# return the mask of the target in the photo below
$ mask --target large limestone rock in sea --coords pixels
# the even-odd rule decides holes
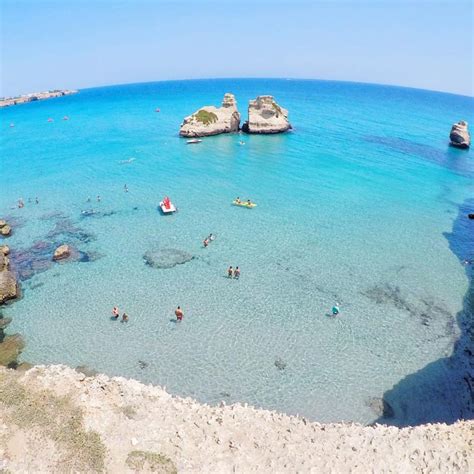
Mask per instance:
[[[464,121],[460,121],[457,123],[453,124],[450,134],[450,145],[455,147],[462,148],[469,148],[470,144],[470,135],[468,129],[468,123]]]
[[[213,106],[207,106],[203,107],[191,115],[185,118],[180,128],[179,134],[184,137],[201,137],[215,135],[223,133],[236,132],[239,130],[240,120],[240,114],[237,109],[237,103],[233,94],[225,93],[221,108]]]
[[[277,104],[272,96],[266,95],[264,96],[259,96],[254,100],[249,100],[248,115],[248,120],[243,125],[242,130],[247,133],[262,134],[272,134],[284,132],[292,128],[288,120],[288,111]]]

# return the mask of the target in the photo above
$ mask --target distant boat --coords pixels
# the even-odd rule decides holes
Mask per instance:
[[[161,109],[157,108],[156,107],[155,112],[160,112],[160,110]]]
[[[69,120],[69,117],[68,116],[64,116],[63,119],[64,120]]]
[[[10,127],[14,127],[16,125],[14,123],[10,123]]]
[[[172,202],[170,201],[169,197],[166,196],[159,204],[159,205],[161,209],[164,214],[172,214],[172,213],[176,212],[176,208]]]
[[[203,141],[200,139],[194,138],[196,139],[191,139],[186,142],[188,144],[195,144],[200,143]]]
[[[47,122],[48,121],[49,122],[53,122],[54,120],[52,118],[48,118]]]

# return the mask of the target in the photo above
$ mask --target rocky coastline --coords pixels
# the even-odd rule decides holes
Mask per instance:
[[[162,388],[119,377],[111,378],[101,374],[91,376],[64,366],[37,366],[25,372],[14,371],[0,368],[0,437],[5,441],[0,444],[0,468],[14,472],[55,472],[62,471],[87,472],[160,472],[164,473],[299,472],[336,472],[340,473],[393,472],[471,472],[474,468],[474,421],[459,421],[452,425],[441,423],[405,428],[390,427],[381,425],[363,426],[352,423],[323,424],[311,422],[302,417],[285,415],[240,404],[213,406],[198,403],[191,399],[172,396]]]
[[[269,95],[259,96],[254,100],[249,100],[248,113],[248,119],[240,129],[240,114],[237,109],[237,103],[233,94],[226,93],[221,107],[217,108],[213,106],[204,106],[191,115],[186,117],[180,127],[179,135],[183,137],[192,138],[210,136],[225,133],[232,133],[241,130],[246,133],[253,134],[274,134],[286,132],[292,128],[288,120],[288,111],[277,104],[273,97]]]
[[[78,93],[78,90],[50,90],[52,91],[37,92],[19,96],[13,97],[0,98],[0,108],[32,102],[40,100],[44,100],[54,98],[70,95]]]

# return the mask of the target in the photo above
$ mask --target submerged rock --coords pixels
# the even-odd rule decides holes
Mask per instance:
[[[176,249],[160,249],[158,250],[151,250],[146,252],[143,257],[146,264],[154,268],[168,269],[180,264],[183,264],[192,260],[195,257],[187,252]]]
[[[457,123],[453,124],[450,134],[450,145],[455,147],[462,148],[469,148],[470,144],[470,135],[468,129],[468,123],[464,121],[460,121]]]
[[[373,410],[374,413],[379,417],[383,417],[387,419],[394,417],[394,413],[393,409],[388,402],[382,398],[374,397],[366,401],[366,405]]]
[[[68,245],[64,244],[60,246],[54,251],[53,260],[57,261],[60,260],[67,258],[71,255],[71,249]]]
[[[247,133],[262,134],[272,134],[284,132],[292,128],[288,120],[288,111],[277,104],[272,96],[267,95],[265,96],[259,96],[254,100],[249,100],[248,115],[248,119],[243,125],[242,130]]]
[[[207,106],[203,107],[191,115],[185,118],[180,128],[179,135],[185,137],[199,137],[215,135],[223,133],[236,132],[239,130],[240,118],[240,114],[237,109],[237,103],[233,94],[225,93],[221,108],[213,106]]]
[[[275,361],[274,364],[279,370],[283,370],[287,367],[287,363],[280,358],[279,356]]]
[[[24,342],[22,338],[19,334],[13,334],[15,335],[6,336],[0,344],[0,365],[7,366],[11,366],[12,364],[16,364],[17,359],[24,347]]]

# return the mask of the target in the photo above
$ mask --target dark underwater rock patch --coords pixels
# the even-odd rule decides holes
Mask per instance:
[[[167,248],[163,249],[155,250],[150,250],[145,253],[143,257],[146,264],[154,268],[165,269],[173,268],[177,265],[183,264],[188,262],[194,259],[194,256],[187,252],[178,249]]]
[[[457,174],[469,177],[474,177],[474,167],[472,163],[469,159],[453,150],[448,149],[444,151],[429,145],[418,143],[404,138],[394,137],[387,137],[371,135],[363,137],[366,142],[381,145],[394,151],[404,155],[410,156],[414,155],[418,157],[446,168]]]

